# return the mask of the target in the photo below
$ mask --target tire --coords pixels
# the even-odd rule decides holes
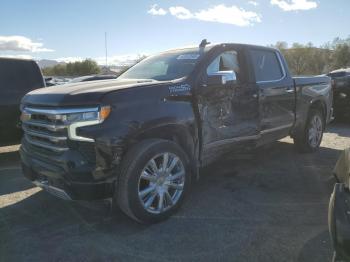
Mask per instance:
[[[309,153],[317,151],[322,141],[324,128],[325,128],[325,124],[323,114],[319,111],[321,110],[316,109],[312,108],[314,109],[310,109],[310,110],[305,127],[302,133],[301,134],[294,137],[294,143],[299,152]],[[311,136],[313,136],[312,140],[311,138],[310,140]],[[312,135],[311,132],[315,133]]]
[[[149,224],[159,222],[166,219],[174,213],[181,205],[190,187],[191,178],[188,157],[176,143],[167,140],[153,139],[143,141],[132,147],[126,155],[122,163],[121,171],[114,198],[120,208],[126,215],[140,223]],[[164,171],[164,164],[166,160],[166,168]]]

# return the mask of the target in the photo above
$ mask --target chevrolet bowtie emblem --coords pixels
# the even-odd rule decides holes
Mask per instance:
[[[20,118],[22,122],[25,122],[31,120],[31,114],[30,114],[26,112],[22,112],[21,117],[22,118]]]

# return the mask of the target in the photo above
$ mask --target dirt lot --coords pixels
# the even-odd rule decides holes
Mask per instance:
[[[202,171],[200,180],[194,187],[185,204],[177,215],[162,223],[150,226],[136,224],[119,212],[111,214],[103,203],[83,204],[61,201],[34,187],[21,176],[16,147],[2,148],[0,154],[0,261],[163,261],[167,260],[182,261],[313,261],[317,262],[330,261],[331,251],[327,228],[327,215],[328,201],[334,181],[330,173],[341,150],[350,146],[350,125],[336,123],[328,127],[320,151],[314,154],[301,155],[295,152],[290,139],[285,139],[265,148],[260,149],[252,156],[246,155],[239,159],[231,156]]]

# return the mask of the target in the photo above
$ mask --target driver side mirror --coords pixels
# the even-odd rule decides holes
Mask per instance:
[[[213,73],[207,77],[207,85],[210,86],[225,85],[229,83],[234,84],[237,82],[237,77],[234,71],[220,71]]]

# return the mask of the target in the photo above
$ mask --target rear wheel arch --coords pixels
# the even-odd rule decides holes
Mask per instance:
[[[324,122],[325,123],[326,123],[327,115],[327,107],[325,102],[319,99],[317,100],[312,101],[310,107],[309,105],[307,117],[309,117],[310,113],[313,110],[317,110],[322,113],[323,118]]]
[[[313,106],[315,107],[310,107],[309,111],[306,118],[303,128],[299,130],[297,134],[293,136],[294,143],[297,149],[301,152],[310,153],[316,151],[319,147],[322,141],[323,134],[325,127],[325,119],[322,112],[322,108],[317,105]]]

